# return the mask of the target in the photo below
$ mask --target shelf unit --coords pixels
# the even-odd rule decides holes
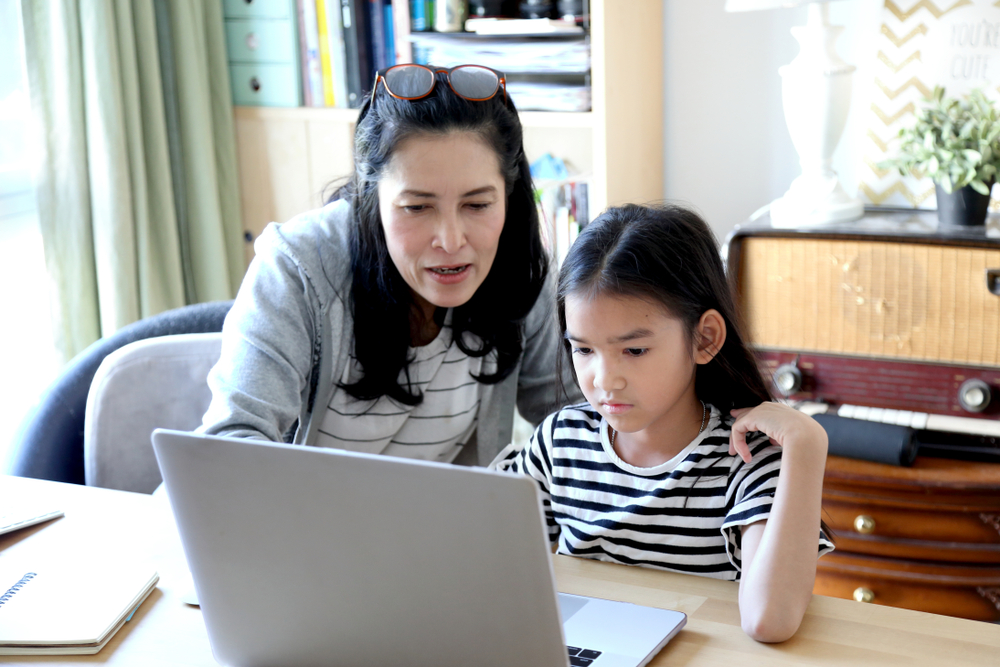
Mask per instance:
[[[526,156],[531,161],[547,152],[567,160],[578,172],[592,175],[590,197],[592,215],[614,204],[657,201],[663,198],[663,0],[591,0],[591,64],[592,112],[582,113],[521,112]],[[272,221],[282,221],[321,205],[324,186],[347,175],[352,170],[352,145],[357,109],[304,107],[298,108],[236,107],[234,112],[239,165],[244,229],[252,240]],[[252,243],[247,242],[247,259],[252,258]]]

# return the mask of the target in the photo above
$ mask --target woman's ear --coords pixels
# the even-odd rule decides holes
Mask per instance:
[[[702,314],[695,328],[694,335],[694,357],[697,364],[707,364],[719,353],[725,341],[727,333],[724,318],[716,309],[709,309]]]

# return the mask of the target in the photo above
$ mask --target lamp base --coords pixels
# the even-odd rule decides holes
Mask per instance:
[[[771,223],[773,227],[784,228],[819,225],[858,219],[863,215],[864,205],[859,199],[849,197],[843,189],[836,175],[810,177],[803,175],[795,179],[784,196],[771,203],[770,210]]]

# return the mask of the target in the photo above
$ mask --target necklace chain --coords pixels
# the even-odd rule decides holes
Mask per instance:
[[[700,401],[703,407],[703,412],[700,426],[698,434],[701,434],[705,427],[705,422],[707,415],[707,407],[704,401]],[[614,447],[617,434],[617,432],[609,423],[609,427],[611,431],[610,443],[612,448]]]

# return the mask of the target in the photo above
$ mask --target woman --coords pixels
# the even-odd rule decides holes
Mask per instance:
[[[485,465],[510,441],[514,406],[535,424],[556,406],[561,384],[557,374],[558,334],[528,165],[523,151],[521,126],[501,74],[475,65],[440,71],[404,64],[378,73],[370,100],[361,109],[355,135],[355,172],[325,208],[267,228],[255,244],[256,254],[224,327],[222,357],[208,378],[214,396],[201,428],[203,432]]]

